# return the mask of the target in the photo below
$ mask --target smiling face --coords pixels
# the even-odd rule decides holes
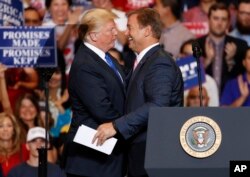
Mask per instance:
[[[19,111],[20,118],[25,122],[32,121],[34,121],[36,116],[37,116],[38,113],[36,108],[34,104],[33,105],[32,101],[26,98],[24,98],[21,102],[20,108]]]
[[[134,52],[139,53],[143,50],[144,46],[143,44],[145,36],[144,37],[145,28],[141,27],[139,23],[138,24],[137,16],[135,13],[128,18],[128,22],[127,26],[128,26],[126,33],[126,34],[128,38],[128,42],[129,48],[133,50]]]
[[[1,117],[0,124],[0,141],[11,141],[13,137],[14,133],[14,127],[13,123],[9,117],[5,116],[6,117]]]
[[[53,23],[60,24],[64,24],[66,21],[68,17],[69,7],[68,1],[66,0],[53,0],[51,3],[49,10],[53,21],[55,22]]]
[[[130,12],[132,13],[128,13],[128,18],[127,29],[125,33],[128,39],[128,44],[130,48],[131,49],[138,54],[143,50],[152,45],[158,43],[161,36],[162,28],[162,23],[160,19],[160,15],[155,9],[151,8],[143,8],[132,11]]]

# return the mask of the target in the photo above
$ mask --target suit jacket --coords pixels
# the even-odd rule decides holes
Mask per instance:
[[[246,51],[248,47],[247,43],[244,41],[240,39],[238,39],[228,35],[226,35],[225,38],[225,44],[229,42],[232,42],[236,44],[237,48],[236,54],[235,55],[233,59],[234,59],[235,64],[231,70],[228,69],[228,66],[225,59],[226,55],[225,50],[223,53],[222,69],[221,82],[221,86],[219,89],[220,93],[222,91],[225,85],[225,84],[228,80],[233,78],[244,71],[243,64],[242,66],[242,61],[244,57]],[[205,40],[206,42],[207,35],[198,39],[198,41],[202,49],[204,57],[206,57],[205,48]],[[213,69],[212,71],[213,62],[211,62],[209,66],[207,66],[206,70],[205,70],[207,74],[213,76]]]
[[[72,142],[79,126],[83,124],[89,127],[96,129],[100,124],[111,121],[123,115],[124,111],[125,93],[125,87],[118,76],[116,74],[98,55],[84,45],[82,44],[79,48],[72,64],[69,76],[69,93],[72,104],[73,117],[67,137],[67,141],[65,145],[63,165],[67,173],[83,176],[96,177],[109,177],[113,176],[117,177],[121,177],[124,168],[123,157],[123,151],[120,145],[119,140],[111,155],[107,155],[84,146]],[[113,58],[113,62],[120,73],[123,78],[124,76],[121,69]]]
[[[146,175],[144,168],[145,146],[146,140],[147,126],[149,111],[150,107],[177,106],[183,106],[183,82],[182,75],[178,67],[168,53],[163,50],[158,44],[147,52],[139,63],[131,77],[128,87],[127,93],[127,97],[125,105],[126,111],[126,115],[116,120],[115,121],[118,131],[124,138],[129,140],[128,158],[129,170],[129,174],[136,176]]]

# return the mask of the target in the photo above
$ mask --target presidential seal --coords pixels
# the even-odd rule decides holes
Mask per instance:
[[[180,142],[182,147],[186,153],[194,157],[199,158],[204,158],[210,156],[216,152],[221,144],[222,136],[220,128],[216,122],[210,118],[203,116],[197,116],[191,118],[185,122],[181,129],[180,134]]]

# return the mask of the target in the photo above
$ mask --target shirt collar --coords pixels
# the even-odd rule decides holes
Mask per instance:
[[[106,61],[105,58],[105,53],[101,50],[93,45],[87,42],[84,42],[84,46],[85,45],[91,50],[95,53],[101,58],[105,61]]]
[[[154,43],[156,44],[153,44],[149,46],[140,52],[139,55],[137,55],[136,59],[138,63],[139,63],[144,56],[149,50],[157,45],[159,45],[159,43]]]
[[[212,41],[212,44],[216,46],[220,46],[224,45],[225,39],[225,35],[222,39],[221,37],[221,40],[216,43],[212,38],[212,36],[211,38],[208,34],[208,39],[211,43]]]

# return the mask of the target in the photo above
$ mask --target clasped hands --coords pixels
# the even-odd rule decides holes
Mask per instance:
[[[106,140],[112,137],[117,133],[113,126],[112,122],[108,122],[110,123],[105,123],[100,125],[97,129],[97,131],[93,138],[92,143],[93,145],[97,140],[97,146],[101,146]]]
[[[225,56],[226,61],[229,66],[232,67],[234,63],[234,58],[237,51],[237,47],[235,43],[231,42],[227,42],[224,47],[224,51],[226,55]],[[205,68],[209,65],[211,64],[211,63],[214,59],[216,55],[216,51],[214,46],[209,38],[207,38],[205,43],[205,47],[206,57],[204,62]]]

